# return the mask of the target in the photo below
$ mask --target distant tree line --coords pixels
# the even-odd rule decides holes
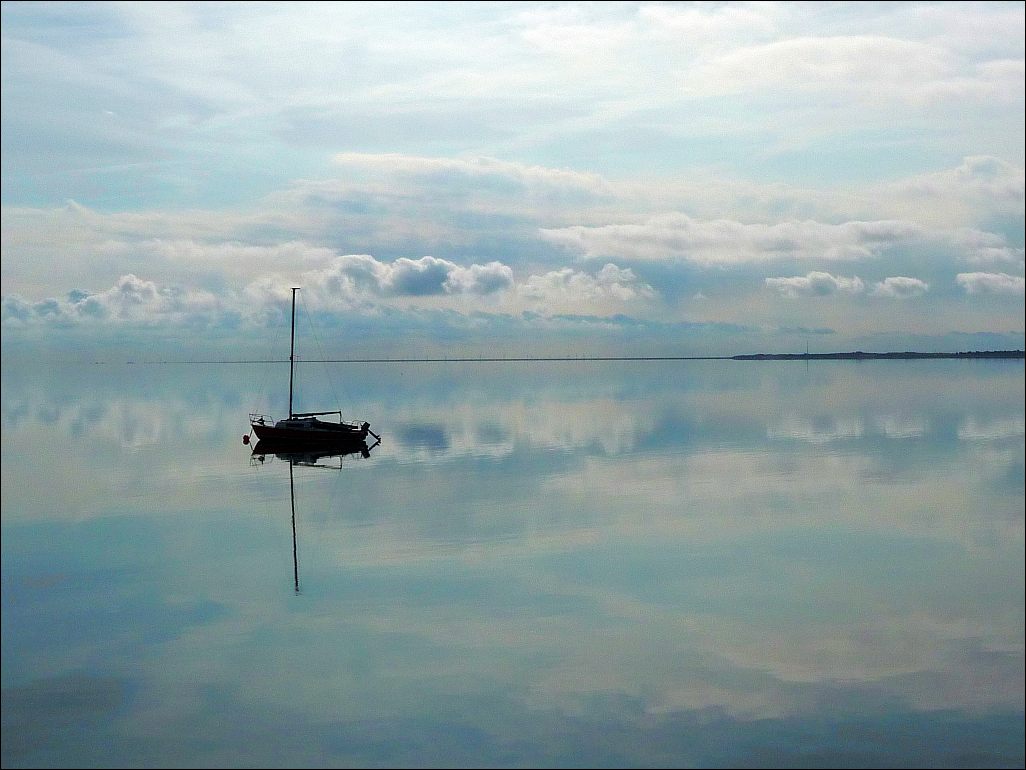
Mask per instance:
[[[865,352],[861,351],[829,353],[758,354],[748,354],[731,356],[732,360],[858,360],[881,359],[958,359],[962,358],[977,359],[981,358],[998,359],[1024,359],[1024,350],[998,350],[996,351],[968,351],[939,353],[929,352]]]

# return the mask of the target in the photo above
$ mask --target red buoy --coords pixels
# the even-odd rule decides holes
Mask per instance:
[[[247,434],[243,436],[242,440],[244,445],[248,445],[250,442],[250,436]]]

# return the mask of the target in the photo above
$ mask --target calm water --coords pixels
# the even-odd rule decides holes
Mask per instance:
[[[1024,766],[1024,369],[1022,361],[921,361],[852,362],[626,362],[338,364],[310,374],[331,386],[301,394],[310,409],[337,402],[383,435],[370,457],[329,458],[322,467],[295,466],[273,455],[258,463],[241,441],[251,409],[282,411],[288,371],[279,365],[4,365],[2,389],[2,766],[786,766]],[[295,562],[289,472],[295,495]]]

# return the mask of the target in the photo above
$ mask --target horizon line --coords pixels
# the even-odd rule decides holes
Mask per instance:
[[[1024,350],[1001,350],[942,352],[901,351],[897,352],[868,352],[860,351],[821,353],[767,353],[691,356],[677,355],[617,356],[588,355],[572,356],[568,355],[552,356],[448,356],[321,358],[305,358],[300,360],[306,363],[451,363],[494,362],[560,362],[583,361],[686,361],[709,360],[855,360],[878,359],[925,359],[991,358],[1004,359],[1026,358]],[[268,358],[264,359],[211,359],[151,360],[147,361],[125,360],[125,364],[255,364],[288,363],[288,358]],[[95,360],[93,364],[114,363],[118,362]]]

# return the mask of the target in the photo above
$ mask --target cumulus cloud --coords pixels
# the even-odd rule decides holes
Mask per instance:
[[[381,287],[383,293],[401,296],[422,296],[435,295],[444,293],[449,274],[456,266],[448,261],[427,256],[417,259],[401,258],[386,266],[383,273],[384,277]]]
[[[970,272],[968,273],[959,273],[956,277],[957,282],[969,295],[989,295],[1024,296],[1024,276],[1014,276],[1004,273]]]
[[[784,296],[790,297],[807,296],[827,296],[839,293],[852,294],[861,293],[864,289],[864,282],[858,277],[849,277],[834,276],[829,273],[818,271],[811,271],[804,276],[782,277],[770,277],[765,279],[766,286],[777,290]]]
[[[421,297],[452,294],[486,295],[509,289],[513,284],[513,273],[511,268],[497,261],[461,266],[450,261],[429,256],[412,259],[403,257],[390,262],[380,261],[369,255],[346,255],[335,258],[328,267],[313,273],[312,277],[329,296],[352,298],[362,295],[385,297]]]
[[[383,308],[395,300],[405,300],[405,305],[441,297],[462,298],[459,314],[472,313],[483,306],[474,301],[508,292],[537,300],[556,299],[560,312],[572,304],[603,301],[624,302],[656,295],[650,286],[638,280],[631,271],[608,265],[594,275],[568,270],[530,276],[518,288],[512,268],[498,261],[463,265],[430,256],[381,260],[369,255],[333,255],[325,265],[302,265],[289,274],[267,273],[248,282],[239,292],[224,288],[219,294],[167,285],[126,273],[107,289],[96,291],[73,290],[64,297],[31,301],[15,293],[2,297],[2,322],[8,329],[40,324],[69,325],[92,322],[139,325],[216,323],[245,317],[259,319],[278,314],[290,302],[290,286],[302,285],[304,301],[312,308],[328,313]]]
[[[610,263],[593,273],[568,268],[528,276],[518,285],[511,267],[497,261],[464,265],[430,256],[381,260],[366,254],[335,255],[326,264],[302,266],[290,274],[268,273],[250,281],[240,291],[223,290],[220,294],[165,285],[127,273],[110,287],[100,291],[73,290],[64,299],[50,298],[33,302],[13,293],[2,300],[3,323],[10,327],[49,323],[75,324],[91,321],[115,324],[188,323],[212,323],[229,317],[258,319],[269,313],[276,314],[290,302],[289,286],[302,285],[304,301],[312,308],[329,313],[385,307],[394,300],[404,300],[403,306],[414,308],[419,301],[448,297],[462,297],[459,314],[472,313],[483,307],[474,301],[503,293],[529,302],[546,314],[656,298],[656,291],[631,271]]]
[[[474,264],[469,267],[457,267],[451,271],[444,285],[447,292],[456,294],[463,293],[479,295],[490,294],[508,289],[513,285],[513,272],[511,268],[497,261],[492,261],[484,265]]]
[[[529,277],[521,288],[521,294],[531,299],[560,303],[566,300],[587,302],[606,301],[626,302],[636,299],[649,299],[655,297],[655,292],[651,286],[639,280],[631,269],[622,269],[611,263],[607,264],[594,275],[567,268]]]
[[[142,279],[132,274],[122,275],[109,289],[93,293],[74,289],[63,299],[49,298],[33,303],[13,294],[4,298],[2,308],[4,326],[23,326],[35,323],[70,325],[89,322],[118,324],[153,325],[162,323],[185,324],[209,323],[226,318],[223,302],[210,292],[158,286],[155,282]]]
[[[920,279],[902,276],[894,276],[886,278],[882,281],[875,284],[871,292],[872,296],[900,299],[906,299],[920,296],[929,290],[929,285]]]

